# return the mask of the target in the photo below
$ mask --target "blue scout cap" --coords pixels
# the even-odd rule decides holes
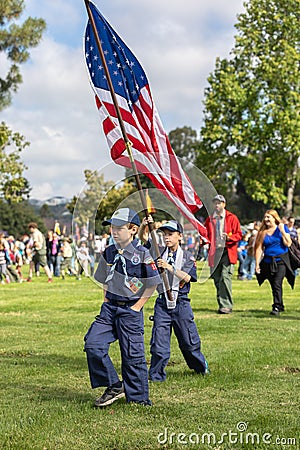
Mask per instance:
[[[162,231],[166,229],[173,232],[178,231],[176,232],[183,233],[183,228],[181,225],[181,224],[174,220],[171,220],[165,223],[160,227],[159,226],[159,230],[163,230]]]
[[[102,225],[109,225],[111,224],[115,226],[122,226],[128,223],[131,223],[140,226],[140,220],[138,214],[133,210],[129,208],[122,208],[116,211],[115,211],[111,218],[106,220],[102,222]]]

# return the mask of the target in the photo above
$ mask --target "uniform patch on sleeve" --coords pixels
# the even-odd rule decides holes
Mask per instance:
[[[154,262],[153,258],[151,256],[147,256],[149,257],[145,258],[144,263],[147,264],[151,264],[151,266]]]

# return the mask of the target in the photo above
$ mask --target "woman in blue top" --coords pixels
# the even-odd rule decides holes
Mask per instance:
[[[289,283],[293,289],[295,278],[291,268],[289,259],[288,248],[291,244],[291,239],[288,227],[282,223],[276,210],[267,210],[265,214],[260,228],[257,235],[255,246],[256,274],[260,286],[267,278],[272,288],[273,300],[272,310],[270,314],[278,316],[284,309],[282,293],[283,278],[287,277]]]

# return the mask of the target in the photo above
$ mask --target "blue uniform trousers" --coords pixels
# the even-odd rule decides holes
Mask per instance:
[[[119,340],[122,364],[122,374],[126,398],[128,402],[143,402],[149,400],[148,385],[148,377],[147,368],[144,351],[144,328],[143,311],[137,312],[131,309],[129,303],[122,306],[118,306],[110,302],[103,302],[101,309],[100,314],[92,324],[85,337],[85,348],[92,388],[96,388],[102,386],[110,386],[120,380],[114,366],[108,354],[110,344],[115,341]]]
[[[181,351],[189,368],[198,373],[204,373],[206,368],[206,361],[204,356],[201,352],[201,342],[195,322],[193,312],[190,303],[187,299],[178,299],[176,309],[168,310],[166,306],[163,298],[158,297],[154,309],[154,323],[152,333],[150,352],[151,352],[151,363],[149,371],[149,376],[152,381],[164,381],[166,377],[165,369],[170,357],[170,343],[172,330],[174,330]]]

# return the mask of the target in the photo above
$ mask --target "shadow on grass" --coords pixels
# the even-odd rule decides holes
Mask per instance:
[[[53,368],[57,370],[68,370],[72,371],[87,368],[86,363],[85,352],[82,358],[76,357],[72,357],[63,355],[35,353],[33,351],[19,350],[14,351],[1,351],[0,355],[2,360],[6,360],[6,363],[16,366],[19,365],[25,366],[42,367],[49,367]]]
[[[293,315],[287,311],[283,313],[278,317],[270,315],[270,311],[266,310],[256,309],[240,310],[242,309],[233,309],[232,314],[222,315],[217,313],[217,308],[214,309],[210,308],[200,308],[202,307],[197,308],[193,307],[194,313],[204,314],[208,314],[213,315],[219,317],[229,317],[233,318],[238,315],[239,316],[253,318],[252,317],[265,319],[266,318],[271,318],[275,320],[300,320],[300,315]]]
[[[89,382],[88,369],[85,354],[83,351],[83,357],[75,357],[53,354],[41,354],[30,351],[22,350],[8,352],[1,352],[1,356],[0,371],[3,364],[8,371],[22,371],[22,378],[17,378],[10,377],[2,378],[0,385],[0,392],[9,392],[13,396],[20,397],[24,394],[26,397],[30,396],[33,402],[51,402],[56,401],[63,404],[71,403],[76,404],[87,403],[87,407],[93,407],[95,396],[95,391],[91,389]],[[115,369],[120,370],[117,364]]]
[[[249,317],[264,318],[262,319],[268,318],[274,320],[300,320],[300,316],[298,316],[292,315],[287,312],[281,313],[281,315],[279,316],[272,316],[269,311],[263,311],[255,309],[251,309],[246,311],[244,310],[238,311],[237,309],[235,312],[240,314],[243,317]]]
[[[89,402],[89,405],[93,398],[92,394],[81,392],[77,389],[73,389],[60,387],[44,386],[43,387],[34,385],[29,385],[24,385],[24,389],[36,398],[38,397],[39,401],[46,402],[50,402],[57,401],[61,403],[68,403],[70,402],[78,404]]]
[[[39,401],[49,401],[57,400],[63,402],[77,401],[76,403],[91,401],[91,394],[80,392],[80,385],[84,390],[88,377],[88,372],[85,358],[67,357],[59,355],[36,354],[19,350],[12,352],[1,352],[1,362],[9,371],[9,366],[13,370],[22,371],[23,375],[21,379],[16,379],[8,377],[0,383],[0,390],[3,392],[23,392],[35,398],[38,397]],[[78,387],[62,387],[61,385],[68,385],[68,377],[67,374],[65,380],[63,377],[67,373],[72,374],[69,384]],[[36,384],[32,383],[32,379],[36,379]],[[83,382],[83,374],[87,374]]]

